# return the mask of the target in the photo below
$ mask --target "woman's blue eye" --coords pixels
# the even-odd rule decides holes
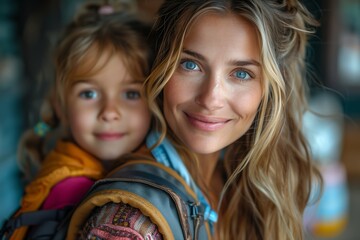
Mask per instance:
[[[182,67],[186,70],[199,70],[199,68],[197,64],[193,61],[187,60],[188,61],[183,61],[181,64]]]
[[[134,100],[141,98],[141,95],[139,91],[138,91],[130,90],[132,91],[127,91],[125,94],[125,96],[127,99]]]
[[[251,76],[246,71],[240,70],[235,72],[235,77],[238,78],[239,78],[243,80],[247,80],[251,78]]]
[[[98,97],[98,93],[96,91],[90,90],[85,90],[87,91],[82,91],[79,96],[82,98],[89,99],[93,99]]]

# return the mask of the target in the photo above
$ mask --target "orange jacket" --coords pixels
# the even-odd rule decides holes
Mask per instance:
[[[22,200],[20,208],[16,215],[26,212],[38,210],[44,202],[53,186],[54,186],[61,181],[67,178],[72,177],[84,176],[96,180],[102,178],[104,175],[104,170],[101,163],[95,158],[71,142],[59,141],[56,145],[55,149],[48,154],[37,176],[25,189],[25,193]],[[10,239],[13,240],[20,240],[25,238],[28,227],[23,227],[17,228]]]

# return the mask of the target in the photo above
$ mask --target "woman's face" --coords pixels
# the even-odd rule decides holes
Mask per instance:
[[[222,16],[214,14],[208,14],[201,17],[195,22],[185,38],[183,49],[181,55],[181,60],[174,74],[164,88],[164,114],[169,126],[178,137],[193,151],[198,154],[213,154],[239,139],[250,127],[256,115],[262,96],[261,82],[262,78],[260,51],[256,29],[251,23],[244,19],[231,15]]]

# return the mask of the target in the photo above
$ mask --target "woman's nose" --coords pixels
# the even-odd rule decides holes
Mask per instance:
[[[208,110],[216,110],[222,108],[224,105],[225,95],[224,87],[220,76],[209,76],[208,78],[203,80],[205,81],[201,85],[198,94],[195,99],[196,103],[200,105]]]
[[[104,121],[112,121],[120,119],[121,115],[119,110],[120,110],[118,101],[110,99],[105,99],[107,100],[104,100],[102,108],[100,114],[100,118]]]

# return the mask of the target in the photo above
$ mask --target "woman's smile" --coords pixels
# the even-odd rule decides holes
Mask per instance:
[[[200,130],[206,131],[210,131],[209,132],[218,130],[222,128],[230,121],[229,119],[219,118],[220,117],[207,116],[198,114],[190,113],[185,113],[185,115],[191,125]]]

